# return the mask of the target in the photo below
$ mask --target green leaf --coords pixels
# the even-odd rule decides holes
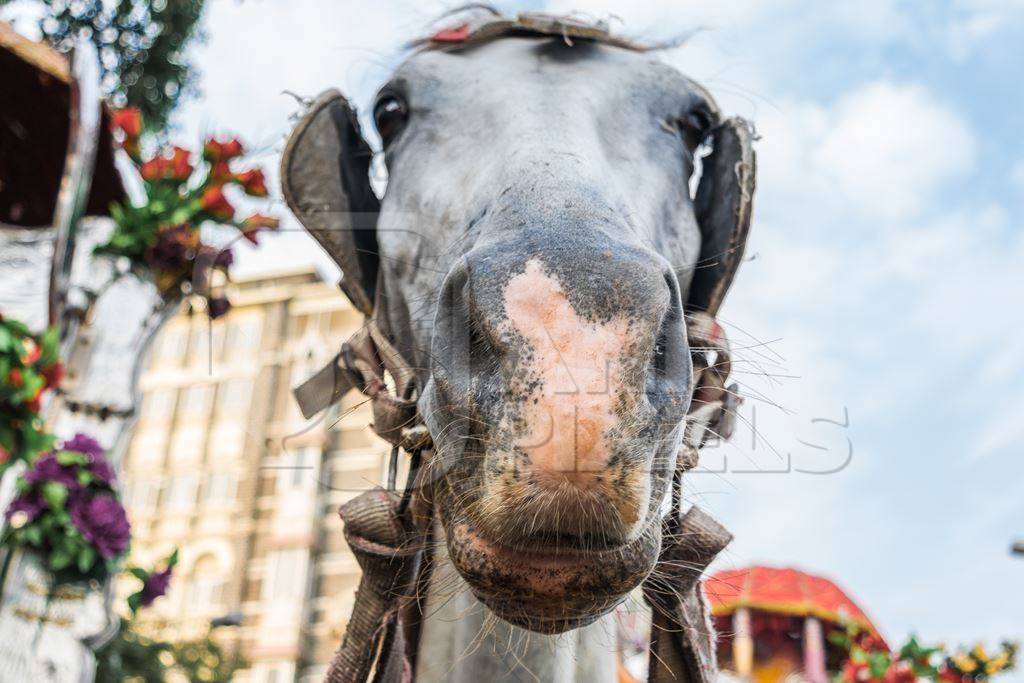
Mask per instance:
[[[68,487],[60,482],[52,481],[46,481],[41,486],[41,492],[44,498],[54,511],[60,510],[64,509],[68,494]]]
[[[89,572],[95,563],[97,556],[95,549],[90,546],[82,549],[79,553],[77,559],[77,566],[80,572],[85,573]]]
[[[178,563],[179,557],[179,549],[175,548],[168,558],[166,562],[168,567],[173,567]]]
[[[41,349],[41,354],[40,361],[43,366],[47,366],[57,359],[59,340],[59,331],[57,327],[49,327],[40,338],[39,342]]]
[[[32,371],[26,370],[23,373],[23,384],[18,393],[21,402],[28,401],[35,397],[45,384],[45,379],[40,375]]]
[[[849,650],[851,642],[849,637],[844,632],[834,631],[827,635],[827,641],[845,650]]]
[[[51,552],[48,562],[49,567],[53,571],[60,571],[70,566],[73,560],[73,556],[61,547]]]
[[[53,481],[43,484],[42,489],[42,493],[50,508],[54,510],[58,510],[63,509],[67,499],[68,491],[65,485]]]
[[[141,581],[145,581],[150,574],[143,569],[139,567],[132,567],[127,571],[133,576]]]
[[[26,542],[31,545],[38,547],[43,544],[43,538],[42,529],[38,526],[34,524],[29,524],[22,528],[22,534]]]
[[[87,464],[87,458],[82,454],[72,451],[61,450],[56,455],[57,462],[63,466],[76,465],[83,465]]]
[[[870,673],[873,678],[879,678],[883,677],[890,667],[891,661],[889,655],[883,652],[872,652],[868,657],[868,664]]]

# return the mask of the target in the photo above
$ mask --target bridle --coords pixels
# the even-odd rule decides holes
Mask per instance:
[[[387,487],[368,490],[341,507],[345,537],[363,572],[346,632],[325,679],[332,683],[413,681],[423,592],[430,563],[425,561],[433,514],[432,487],[428,475],[433,442],[417,411],[417,376],[380,320],[383,273],[371,272],[364,257],[367,228],[349,214],[375,210],[376,198],[363,187],[352,188],[367,170],[367,148],[360,135],[354,112],[338,91],[328,91],[311,104],[293,132],[281,160],[284,198],[305,227],[338,262],[345,275],[340,287],[367,319],[328,364],[294,391],[303,416],[310,418],[356,389],[372,406],[374,432],[392,446]],[[694,371],[694,391],[672,484],[672,506],[662,525],[662,547],[655,572],[643,582],[643,593],[652,610],[649,681],[709,683],[716,677],[714,643],[707,605],[699,581],[703,571],[732,538],[729,532],[694,505],[683,514],[682,475],[697,464],[700,449],[711,439],[729,438],[739,401],[736,384],[728,384],[731,365],[728,340],[715,317],[741,261],[750,223],[755,174],[752,126],[736,117],[719,124],[713,132],[713,150],[707,157],[694,205],[702,235],[702,251],[688,294],[686,324]],[[456,49],[506,35],[540,35],[603,42],[631,49],[640,49],[608,33],[607,27],[539,14],[522,14],[514,19],[498,18],[444,30],[427,41],[429,49]],[[410,457],[409,479],[400,491],[396,485],[399,455],[404,452]]]

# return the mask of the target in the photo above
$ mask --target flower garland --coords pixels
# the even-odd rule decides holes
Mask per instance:
[[[56,577],[58,583],[94,579],[101,580],[116,573],[130,545],[131,527],[115,487],[116,477],[103,449],[95,439],[80,433],[62,443],[60,448],[48,452],[37,458],[16,483],[17,493],[4,514],[9,525],[0,541],[10,552],[19,547],[30,548],[41,554],[47,567]],[[161,571],[132,567],[127,572],[142,582],[140,589],[128,597],[127,602],[132,615],[167,593],[179,552],[175,550],[164,562]]]
[[[57,448],[38,457],[17,483],[17,494],[5,513],[9,525],[1,542],[8,547],[29,547],[40,553],[48,569],[63,580],[102,579],[115,573],[130,544],[130,525],[115,488],[115,474],[98,442],[83,434],[77,434]]]
[[[1014,670],[1018,648],[1016,643],[1004,642],[997,654],[990,656],[980,643],[969,650],[961,649],[951,652],[943,645],[928,647],[921,644],[912,636],[897,652],[890,652],[881,641],[850,622],[843,631],[835,631],[829,635],[829,641],[849,653],[842,670],[835,677],[837,683],[873,682],[878,683],[915,683],[920,680],[948,683],[974,683],[989,680],[992,676]]]
[[[28,461],[36,454],[52,448],[54,439],[44,428],[40,413],[44,392],[55,389],[62,379],[64,370],[58,356],[58,331],[52,328],[40,336],[33,335],[23,323],[0,315],[0,474],[17,461]]]
[[[200,227],[206,221],[233,227],[255,245],[258,230],[276,229],[280,223],[276,218],[258,213],[240,220],[223,189],[234,184],[250,197],[266,198],[269,194],[261,169],[234,170],[244,155],[244,148],[237,139],[221,141],[211,138],[206,141],[198,161],[189,150],[176,146],[161,145],[150,155],[143,155],[141,115],[136,108],[115,111],[111,119],[114,135],[135,166],[143,182],[146,199],[144,204],[116,203],[110,207],[115,229],[109,240],[97,248],[96,252],[127,257],[133,265],[151,273],[158,288],[166,296],[188,293],[203,295],[207,300],[209,316],[215,318],[227,312],[230,304],[223,295],[212,295],[212,270],[226,273],[233,261],[233,252],[201,242]]]

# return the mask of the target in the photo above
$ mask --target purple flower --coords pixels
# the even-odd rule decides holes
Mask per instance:
[[[224,249],[218,252],[213,263],[214,267],[227,268],[233,264],[234,258],[232,250],[228,248],[229,249]]]
[[[29,522],[34,521],[47,505],[38,490],[30,490],[18,496],[11,502],[6,511],[5,516],[9,522],[15,514],[22,513],[26,513]]]
[[[145,607],[150,605],[158,598],[166,594],[173,572],[173,567],[169,566],[162,571],[151,574],[145,579],[140,595],[141,599],[140,606]]]
[[[35,485],[50,482],[60,483],[73,490],[79,486],[76,476],[77,467],[61,465],[58,461],[55,453],[51,452],[43,455],[36,460],[31,469],[24,476],[25,481],[31,485]]]
[[[93,475],[99,480],[109,486],[113,485],[116,476],[112,468],[106,460],[101,456],[95,459],[90,455],[90,469]]]
[[[124,508],[113,495],[105,494],[93,495],[77,494],[69,497],[68,506],[72,523],[93,546],[104,560],[108,560],[122,553],[127,549],[130,539],[130,526]]]
[[[216,319],[227,313],[230,308],[230,303],[225,296],[209,298],[208,307],[208,314],[211,319]]]
[[[186,269],[194,255],[198,240],[195,232],[186,224],[161,229],[158,233],[156,243],[146,252],[146,259],[152,266],[160,270],[177,271]]]
[[[78,452],[88,456],[101,459],[104,457],[105,449],[100,445],[98,441],[91,437],[82,433],[76,433],[72,438],[64,441],[62,445],[63,450]]]
[[[115,473],[105,458],[105,450],[95,439],[79,432],[71,439],[65,441],[62,446],[63,450],[78,452],[87,456],[89,463],[89,468],[94,476],[104,484],[112,485],[116,477]]]

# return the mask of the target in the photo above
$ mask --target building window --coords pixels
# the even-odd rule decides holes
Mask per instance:
[[[146,394],[144,404],[144,416],[148,419],[166,419],[170,417],[174,409],[177,393],[174,388],[163,388],[154,390]]]
[[[167,509],[182,510],[186,510],[191,508],[195,505],[197,484],[194,476],[177,476],[170,479],[167,489],[166,502]]]
[[[139,512],[146,512],[152,510],[156,504],[159,492],[159,484],[151,480],[142,479],[133,481],[126,486],[125,497],[126,504],[129,509]]]
[[[204,485],[203,496],[203,501],[204,505],[226,505],[232,503],[234,499],[236,491],[236,480],[234,475],[229,473],[212,473],[207,475]]]
[[[183,397],[183,409],[185,413],[196,416],[207,415],[211,412],[214,389],[214,385],[194,385],[185,389]]]
[[[221,600],[222,582],[218,574],[218,567],[216,559],[212,556],[206,555],[196,560],[188,586],[187,597],[188,603],[193,610],[204,612],[216,610]]]
[[[187,341],[187,328],[179,326],[165,328],[158,338],[156,351],[154,355],[157,363],[175,366],[180,365],[186,351]]]
[[[268,600],[285,600],[302,599],[305,586],[305,568],[307,553],[306,549],[288,549],[269,552],[266,558],[266,572],[263,584],[263,599]]]
[[[229,322],[226,335],[226,353],[230,354],[242,351],[254,351],[259,348],[261,329],[261,322],[259,318],[248,317]]]
[[[231,379],[223,382],[218,386],[217,405],[219,411],[239,411],[246,410],[251,405],[253,388],[253,382],[248,379]]]
[[[321,455],[321,450],[319,446],[303,446],[282,451],[278,468],[277,491],[281,493],[306,491],[314,488],[318,473]]]

